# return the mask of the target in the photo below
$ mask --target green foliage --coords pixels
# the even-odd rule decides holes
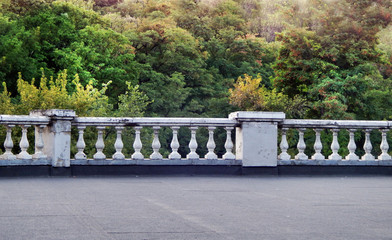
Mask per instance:
[[[228,113],[238,110],[283,111],[292,118],[377,119],[391,119],[390,98],[392,87],[391,13],[392,1],[353,0],[197,0],[151,0],[145,1],[121,0],[2,0],[0,4],[0,76],[3,86],[0,95],[0,114],[26,114],[32,109],[65,108],[75,109],[79,116],[149,116],[226,117]],[[108,156],[114,152],[115,128],[108,128],[105,135],[107,143],[105,152]],[[152,129],[143,129],[142,137],[144,153],[147,157],[151,150]],[[168,154],[171,136],[170,129],[161,128],[162,154]],[[128,129],[123,133],[125,144],[124,150],[128,155],[132,152],[133,130]],[[86,129],[85,138],[91,140],[85,149],[91,155],[94,150],[96,129]],[[179,134],[182,138],[180,153],[185,155],[190,135],[189,129],[181,128]],[[323,132],[324,154],[328,155],[332,137],[329,132]],[[315,134],[309,130],[304,136],[309,141],[307,150],[310,155]],[[217,129],[217,142],[224,142],[225,130]],[[339,139],[341,145],[347,145],[347,133],[340,132]],[[204,147],[197,149],[202,156],[205,152],[206,138],[199,138],[200,144]],[[363,146],[363,134],[356,133],[356,141]],[[290,151],[294,155],[296,142],[290,142]],[[219,145],[216,150],[221,154],[225,149]],[[295,137],[297,132],[288,133]]]
[[[230,103],[242,109],[250,111],[281,111],[286,113],[288,118],[299,117],[303,116],[305,112],[305,101],[301,97],[297,96],[290,98],[282,93],[277,91],[276,89],[269,90],[263,85],[260,86],[261,81],[261,77],[253,78],[246,74],[243,78],[239,77],[237,81],[234,85],[234,89],[230,89]]]
[[[134,86],[132,86],[130,82],[126,82],[128,89],[125,93],[126,94],[122,94],[118,97],[119,105],[117,113],[120,116],[127,117],[131,117],[142,116],[147,106],[151,103],[148,99],[147,95],[146,95],[139,90],[139,86],[138,85]]]
[[[19,98],[16,103],[12,103],[10,94],[7,90],[5,82],[4,89],[0,97],[0,102],[2,105],[0,114],[29,114],[30,111],[40,109],[71,109],[75,110],[78,116],[142,116],[147,106],[150,102],[147,96],[139,90],[139,86],[132,86],[130,82],[127,82],[128,90],[125,94],[121,94],[118,98],[119,106],[118,110],[114,111],[112,106],[109,102],[109,98],[105,94],[108,88],[109,83],[103,85],[102,89],[95,88],[91,82],[83,86],[80,82],[79,77],[76,73],[72,82],[72,89],[68,90],[68,79],[66,70],[59,73],[55,80],[52,76],[48,79],[45,75],[43,69],[39,87],[35,87],[35,78],[30,83],[22,79],[21,73],[17,81]]]
[[[336,66],[323,60],[320,56],[322,52],[321,44],[319,36],[314,32],[303,29],[294,29],[281,33],[276,40],[282,41],[282,46],[279,51],[279,56],[277,59],[274,67],[276,75],[274,80],[275,86],[289,96],[293,96],[298,94],[307,95],[309,91],[309,87],[316,81],[332,70],[336,69]]]
[[[10,94],[7,90],[6,84],[3,81],[3,90],[0,95],[0,113],[5,114],[13,114],[14,112],[14,105],[11,103],[11,99]]]
[[[126,37],[107,28],[107,24],[103,18],[93,11],[84,9],[63,1],[56,1],[41,8],[31,10],[18,17],[0,17],[0,28],[5,30],[1,36],[0,55],[3,59],[0,66],[0,75],[6,83],[13,95],[16,95],[16,85],[14,79],[18,72],[22,72],[28,79],[39,78],[40,68],[44,68],[46,72],[52,75],[63,69],[67,69],[71,76],[78,74],[82,84],[87,85],[92,81],[95,86],[99,86],[111,80],[114,83],[109,86],[109,98],[113,104],[116,100],[118,95],[126,91],[126,81],[131,81],[136,85],[137,71],[134,66],[134,56],[131,44]]]
[[[87,116],[106,115],[106,112],[112,110],[108,102],[108,97],[104,95],[106,88],[105,86],[102,90],[95,89],[92,84],[88,84],[84,87],[79,81],[78,75],[75,75],[73,82],[75,88],[71,94],[67,89],[67,71],[64,70],[58,74],[56,80],[52,77],[48,80],[43,71],[39,87],[34,86],[35,80],[30,83],[22,79],[21,73],[19,74],[18,83],[18,91],[20,98],[15,107],[18,114],[28,114],[30,111],[38,109],[74,109],[79,116]]]
[[[390,89],[391,85],[388,80],[384,80],[377,65],[385,64],[385,60],[377,46],[377,34],[381,28],[387,26],[391,21],[391,16],[384,11],[391,10],[391,4],[384,2],[363,1],[337,1],[333,7],[325,5],[323,11],[318,10],[312,15],[321,16],[325,19],[314,24],[314,18],[310,16],[312,20],[307,22],[299,28],[293,28],[280,34],[277,40],[282,41],[282,46],[279,52],[279,56],[274,67],[276,75],[274,82],[277,88],[290,96],[299,94],[307,98],[312,108],[307,117],[316,118],[331,118],[340,119],[367,118],[371,117],[364,112],[366,104],[377,104],[375,99],[371,98],[368,94],[373,91],[380,93],[380,90]],[[382,118],[389,117],[385,108],[382,112]]]
[[[291,117],[355,119],[389,119],[391,114],[386,104],[391,89],[392,71],[390,44],[392,4],[388,1],[355,0],[280,0],[276,1],[258,0],[151,0],[147,1],[119,0],[5,0],[0,2],[0,78],[6,85],[1,97],[4,106],[11,106],[15,108],[4,108],[3,112],[14,113],[24,113],[33,108],[69,107],[69,101],[76,103],[71,106],[83,115],[141,115],[144,111],[147,116],[204,116],[225,117],[231,111],[242,109],[285,111]],[[247,83],[240,89],[239,85],[243,78],[257,79],[261,82]],[[62,73],[55,79],[44,77],[41,68],[50,77],[66,69],[68,74]],[[19,72],[29,81],[15,80]],[[55,99],[49,99],[51,94],[55,95]],[[103,101],[89,101],[95,98]]]

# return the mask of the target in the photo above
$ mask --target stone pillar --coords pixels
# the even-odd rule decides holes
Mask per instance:
[[[50,122],[47,128],[44,129],[42,134],[43,138],[44,146],[42,152],[50,159],[52,159],[52,167],[70,167],[70,158],[71,136],[71,121],[76,117],[75,112],[72,110],[50,109],[52,110],[38,110],[30,112],[30,116],[45,116],[50,117]],[[38,135],[37,132],[38,130],[36,128],[36,139]]]
[[[277,166],[278,152],[278,122],[285,120],[285,114],[282,112],[234,112],[229,115],[229,119],[237,120],[240,126],[236,128],[236,159],[242,160],[243,167],[262,167],[266,166],[271,167]]]

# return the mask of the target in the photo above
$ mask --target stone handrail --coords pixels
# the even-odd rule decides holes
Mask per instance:
[[[45,116],[36,116],[18,115],[0,115],[0,124],[5,125],[9,124],[18,125],[45,125],[49,124],[50,118]]]
[[[280,127],[295,128],[324,128],[329,129],[336,128],[347,129],[352,128],[357,129],[372,128],[370,129],[391,128],[392,126],[392,121],[377,121],[355,120],[329,120],[297,119],[286,119],[279,123]]]
[[[210,126],[223,127],[234,127],[238,125],[237,121],[229,119],[223,118],[154,118],[150,117],[138,118],[131,118],[119,117],[115,118],[97,117],[78,117],[73,120],[73,125],[82,126],[116,126],[120,125],[127,126],[143,126],[147,127],[160,126],[164,127],[179,126],[186,126],[190,127],[193,126],[206,127]]]

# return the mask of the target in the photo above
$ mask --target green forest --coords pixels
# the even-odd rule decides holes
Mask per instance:
[[[2,82],[0,93],[0,114],[28,114],[30,110],[57,108],[74,109],[78,116],[226,117],[231,112],[240,110],[263,111],[284,111],[288,118],[344,119],[364,119],[375,120],[392,119],[392,2],[387,0],[148,0],[0,0],[0,78]]]

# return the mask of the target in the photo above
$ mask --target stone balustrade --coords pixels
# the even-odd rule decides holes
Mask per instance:
[[[202,164],[240,164],[241,162],[237,161],[233,152],[234,144],[232,140],[232,132],[238,123],[234,120],[218,118],[102,118],[80,117],[73,120],[72,125],[77,127],[79,136],[76,145],[78,152],[76,153],[72,164],[100,164],[104,165],[109,164],[163,164],[167,165]],[[86,144],[84,138],[84,130],[90,126],[97,128],[97,138],[95,143],[96,151],[92,159],[88,159],[84,151]],[[171,129],[172,137],[170,145],[171,151],[167,158],[163,158],[160,152],[161,144],[159,138],[159,132],[162,127],[167,127]],[[108,127],[114,127],[116,132],[116,139],[114,145],[116,152],[111,156],[106,156],[103,152],[105,145],[103,136],[105,131]],[[191,135],[188,146],[190,150],[186,157],[182,158],[178,151],[180,146],[178,136],[179,127],[185,127],[190,129]],[[224,128],[226,132],[226,140],[224,146],[225,152],[220,159],[215,152],[216,145],[214,137],[214,130],[218,127]],[[134,139],[133,146],[134,152],[129,156],[125,156],[122,151],[124,146],[122,135],[125,128],[130,128],[134,129]],[[152,153],[148,156],[143,156],[142,151],[143,145],[141,139],[141,132],[143,128],[152,128],[153,132],[153,139],[151,143]],[[208,131],[208,140],[207,145],[208,153],[204,156],[200,156],[196,151],[199,146],[196,131],[200,128],[206,128]]]
[[[388,153],[389,147],[387,139],[387,134],[392,126],[392,122],[388,121],[364,121],[342,120],[309,120],[285,119],[279,126],[281,133],[281,140],[279,145],[281,152],[278,156],[278,161],[279,165],[392,165],[392,158]],[[287,133],[290,129],[296,129],[298,132],[298,141],[296,146],[298,152],[294,157],[287,153],[289,147]],[[321,139],[321,131],[329,131],[332,135],[332,140],[330,146],[331,154],[325,156],[321,153],[323,149],[323,145]],[[305,152],[306,146],[304,134],[309,129],[313,129],[315,137],[313,147],[313,154],[308,156]],[[347,146],[348,153],[343,156],[338,153],[341,147],[338,138],[339,132],[347,131],[349,140]],[[372,150],[375,146],[371,143],[370,134],[374,131],[379,131],[381,140],[379,147],[381,152],[378,156],[372,155]],[[363,146],[357,146],[355,139],[355,132],[364,132],[365,136]],[[360,148],[364,153],[360,156],[355,153]]]
[[[392,160],[387,139],[387,135],[392,125],[391,121],[354,121],[332,120],[308,120],[286,119],[284,113],[274,112],[237,112],[230,114],[228,118],[115,118],[77,117],[73,110],[32,111],[29,116],[20,116],[0,115],[0,124],[4,126],[4,146],[0,160],[0,166],[27,165],[48,165],[54,167],[69,167],[73,165],[225,165],[239,165],[243,167],[274,167],[284,165],[374,165],[381,166],[392,165]],[[179,133],[180,128],[189,129],[190,134],[185,137]],[[166,133],[164,145],[166,153],[162,157],[162,133]],[[115,132],[111,142],[105,138],[108,131]],[[207,150],[203,154],[198,150],[202,147]],[[13,144],[19,141],[19,148]],[[105,150],[110,146],[114,151]],[[216,137],[219,128],[220,138]],[[341,141],[346,138],[343,147]],[[87,146],[89,155],[85,154]],[[75,153],[71,156],[71,148]],[[358,138],[359,131],[363,134]],[[89,138],[84,137],[88,132]],[[217,146],[221,149],[218,153]],[[278,143],[279,135],[281,139]],[[199,141],[203,138],[204,142]]]
[[[45,164],[47,161],[47,155],[43,151],[44,147],[43,132],[49,123],[50,118],[43,116],[29,116],[7,115],[0,115],[0,124],[4,126],[6,130],[4,144],[4,153],[0,157],[0,166],[15,165],[21,165],[25,164],[29,165],[38,164]],[[13,153],[12,151],[14,147],[14,142],[12,138],[12,131],[19,127],[21,129],[20,134],[20,138],[19,145],[20,149],[19,153]],[[29,154],[28,151],[30,144],[28,140],[28,131],[31,127],[35,127],[35,150],[33,154]]]

